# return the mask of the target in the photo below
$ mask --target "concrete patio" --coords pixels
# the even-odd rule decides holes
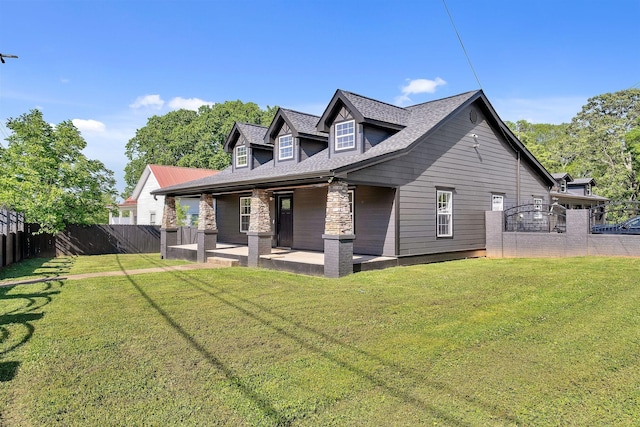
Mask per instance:
[[[279,248],[272,248],[271,254],[260,256],[260,267],[304,274],[316,275],[320,276],[324,275],[324,254],[320,252],[295,250]],[[207,257],[211,262],[231,261],[235,260],[239,266],[247,266],[248,246],[217,242],[216,249],[206,251]],[[387,257],[353,254],[353,272],[381,269],[398,265],[398,259],[394,257]],[[167,254],[170,259],[183,259],[193,261],[197,261],[197,244],[171,246],[167,247]]]

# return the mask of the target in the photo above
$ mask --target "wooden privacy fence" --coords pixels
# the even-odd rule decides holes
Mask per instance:
[[[57,235],[43,233],[39,234],[40,227],[36,224],[24,223],[24,215],[5,209],[0,209],[0,268],[29,258],[42,257],[51,257],[71,255],[94,255],[124,253],[160,253],[160,227],[149,225],[91,225],[87,226],[71,225]]]

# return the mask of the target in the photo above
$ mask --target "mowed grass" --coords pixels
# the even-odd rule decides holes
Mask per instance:
[[[177,260],[162,260],[159,254],[129,254],[86,256],[70,256],[54,258],[31,258],[5,267],[0,270],[0,284],[20,280],[51,278],[75,274],[138,269],[185,264],[189,261]]]
[[[516,425],[637,425],[640,414],[640,259],[573,258],[569,259],[469,260],[365,272],[337,280],[242,268],[149,274],[0,288],[2,343],[0,347],[0,423],[12,426],[186,425],[307,426],[451,425],[455,426]]]

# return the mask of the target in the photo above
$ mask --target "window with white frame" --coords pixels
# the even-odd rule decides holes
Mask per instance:
[[[235,150],[236,158],[236,167],[242,167],[247,166],[247,147],[244,145],[240,145],[242,146],[237,146]]]
[[[251,197],[240,197],[240,212],[239,210],[240,218],[240,232],[248,232],[249,228],[250,221],[251,207]]]
[[[452,216],[453,212],[452,207],[452,198],[453,194],[451,191],[437,190],[437,220],[436,218],[437,237],[449,237],[453,236],[453,227]]]
[[[292,135],[285,135],[279,137],[278,144],[279,154],[278,159],[282,160],[293,159],[293,139]]]
[[[355,120],[350,121],[342,122],[335,124],[335,151],[350,149],[355,147]]]
[[[150,212],[150,217],[149,221],[150,225],[155,225],[156,223],[156,212]]]
[[[536,219],[542,219],[542,209],[543,199],[541,198],[533,198],[534,215],[533,218]]]
[[[504,209],[504,196],[502,195],[493,194],[492,197],[492,211],[503,211]]]
[[[591,184],[586,184],[585,191],[585,195],[589,196],[592,195],[592,189]]]
[[[564,179],[562,179],[560,185],[560,190],[562,193],[566,193],[567,191],[567,181]]]

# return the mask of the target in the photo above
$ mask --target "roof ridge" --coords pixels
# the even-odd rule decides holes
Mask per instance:
[[[263,125],[256,124],[247,122],[235,122],[240,125],[245,125],[257,127],[268,129],[268,127]]]
[[[423,102],[409,106],[406,107],[407,109],[420,106],[431,103],[438,102],[457,97],[473,93],[481,92],[481,90],[473,90],[465,92],[464,92],[446,97]]]
[[[350,91],[339,89],[337,89],[343,93],[354,95],[359,97],[362,98],[382,104],[402,110],[407,111],[406,107],[401,107],[390,103],[366,96],[361,95]]]
[[[188,167],[184,166],[170,165],[152,164],[147,165],[150,167],[170,168],[191,169],[210,170],[214,170],[216,169],[202,168]]]
[[[322,116],[318,116],[314,114],[303,112],[300,111],[281,107],[282,110],[304,115],[317,118],[319,118]]]

